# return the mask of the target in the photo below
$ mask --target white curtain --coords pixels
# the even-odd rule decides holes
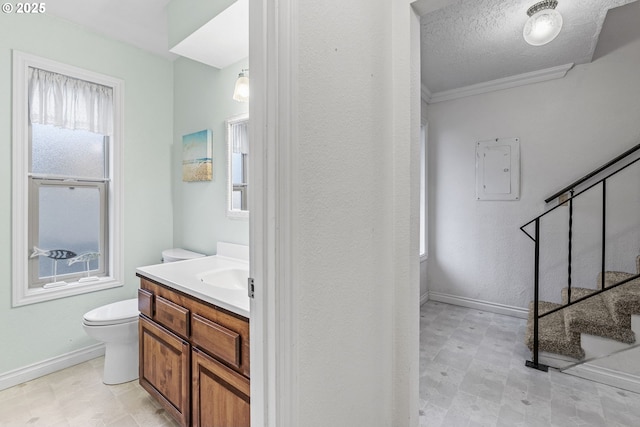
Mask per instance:
[[[234,153],[239,153],[248,154],[249,150],[248,133],[248,121],[243,121],[232,124],[231,128],[232,144],[232,148]]]
[[[29,113],[31,123],[44,124],[74,130],[85,130],[105,135],[111,135],[113,124],[113,89],[108,87],[56,73],[29,67]]]

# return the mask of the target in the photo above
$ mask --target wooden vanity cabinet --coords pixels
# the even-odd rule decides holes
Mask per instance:
[[[193,378],[192,387],[192,404],[193,426],[211,427],[250,426],[250,383],[248,378],[238,374],[197,348],[192,350],[192,374]]]
[[[224,427],[250,427],[249,329],[248,319],[162,285],[140,276],[141,284],[138,294],[140,317],[140,383],[167,411],[181,426]]]
[[[190,416],[190,370],[191,350],[188,342],[181,339],[143,316],[141,316],[139,322],[139,344],[140,348],[139,375],[139,381],[142,387],[154,397],[181,426],[189,426]]]

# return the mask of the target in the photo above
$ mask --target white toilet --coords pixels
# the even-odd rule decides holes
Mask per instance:
[[[103,380],[104,384],[118,384],[138,379],[138,356],[139,352],[138,337],[138,303],[136,298],[101,306],[88,312],[83,317],[83,327],[87,334],[98,341],[105,342],[105,354]]]
[[[138,368],[139,362],[138,323],[139,314],[138,307],[138,300],[134,298],[102,306],[87,312],[83,317],[83,327],[87,334],[98,341],[105,342],[105,355],[103,379],[104,384],[119,384],[137,379],[139,375]],[[202,254],[179,248],[175,248],[162,251],[162,258],[164,263],[196,258],[206,256]]]
[[[204,257],[205,255],[200,253],[194,252],[180,248],[174,248],[170,249],[162,250],[162,262],[165,263],[178,261],[197,258]]]

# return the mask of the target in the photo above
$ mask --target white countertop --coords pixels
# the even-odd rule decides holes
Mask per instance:
[[[199,277],[204,273],[216,270],[232,268],[249,269],[249,263],[242,260],[220,256],[209,256],[182,261],[145,266],[135,269],[138,274],[154,281],[245,317],[250,319],[250,301],[246,290],[230,289],[209,285],[201,281]]]

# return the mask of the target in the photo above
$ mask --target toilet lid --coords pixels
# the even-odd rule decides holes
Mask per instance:
[[[198,253],[180,248],[173,248],[171,249],[167,249],[162,251],[162,255],[163,259],[173,261],[192,259],[197,258],[204,257],[205,255],[201,253]]]
[[[138,303],[136,298],[105,305],[92,310],[86,313],[83,318],[85,324],[93,326],[108,325],[113,325],[133,321],[137,319],[139,314],[138,307]]]

